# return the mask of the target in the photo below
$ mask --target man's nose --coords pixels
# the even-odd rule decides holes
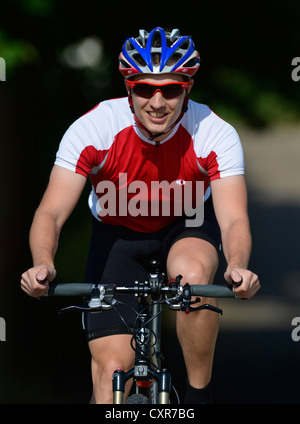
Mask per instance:
[[[162,90],[157,89],[154,93],[150,100],[150,104],[154,107],[156,108],[160,108],[165,106],[165,100],[161,91]]]

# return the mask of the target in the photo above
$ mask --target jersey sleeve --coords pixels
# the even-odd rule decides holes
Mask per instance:
[[[92,173],[93,168],[101,163],[107,153],[108,148],[102,140],[109,140],[109,129],[107,127],[107,120],[103,119],[104,123],[101,128],[102,130],[101,135],[98,127],[94,125],[93,117],[88,113],[77,120],[68,128],[61,141],[56,156],[55,165],[58,165],[87,177]],[[91,110],[90,114],[94,114],[95,112]]]
[[[208,108],[209,110],[200,125],[200,143],[197,144],[196,154],[200,170],[208,176],[210,181],[224,177],[244,174],[244,155],[240,139],[236,130],[229,124],[217,116]]]
[[[244,158],[242,146],[238,135],[234,128],[227,124],[226,128],[220,135],[220,139],[218,139],[214,147],[214,151],[211,153],[209,162],[208,173],[211,181],[217,179],[226,177],[231,176],[244,174]]]

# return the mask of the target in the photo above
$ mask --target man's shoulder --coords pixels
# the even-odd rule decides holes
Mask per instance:
[[[115,116],[119,113],[123,115],[130,116],[131,112],[129,106],[127,97],[123,97],[121,98],[115,98],[102,101],[90,110],[81,116],[78,120],[85,119],[98,119],[102,116],[106,118],[106,119],[110,116]]]
[[[122,129],[132,125],[133,119],[127,98],[117,98],[103,101],[98,104],[93,108],[81,116],[72,123],[69,129],[77,132],[81,132],[89,134],[96,132],[97,133],[107,135],[107,133],[115,132],[117,133]]]

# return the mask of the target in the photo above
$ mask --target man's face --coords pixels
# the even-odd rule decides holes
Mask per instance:
[[[177,119],[181,113],[185,97],[189,92],[194,82],[191,80],[190,85],[178,96],[171,99],[166,99],[160,91],[156,91],[149,99],[142,97],[136,94],[127,86],[128,91],[131,92],[133,105],[136,117],[149,132],[153,135],[165,132]],[[139,75],[134,78],[134,81],[145,82],[152,84],[166,84],[174,82],[183,82],[183,77],[175,74],[156,75],[148,74]],[[164,135],[156,139],[160,141],[168,135]]]

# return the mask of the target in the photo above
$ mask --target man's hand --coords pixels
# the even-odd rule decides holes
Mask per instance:
[[[250,271],[239,267],[226,268],[227,269],[224,275],[225,280],[229,283],[233,285],[233,291],[240,297],[244,299],[248,299],[254,296],[260,288],[260,283],[257,275]]]
[[[29,270],[22,274],[21,281],[21,286],[22,290],[30,296],[36,298],[43,296],[47,292],[49,288],[49,283],[55,278],[56,274],[56,270],[52,267],[43,264],[29,269]]]

